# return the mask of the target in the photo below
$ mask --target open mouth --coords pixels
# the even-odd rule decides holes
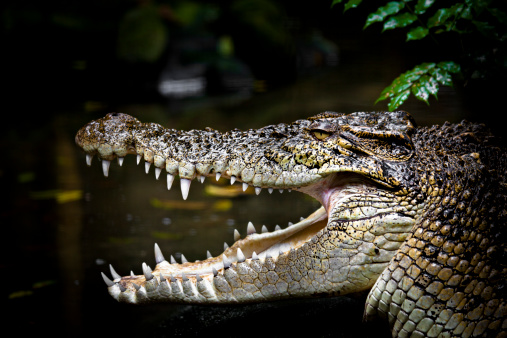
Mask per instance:
[[[172,256],[167,260],[163,255],[159,247],[155,243],[155,253],[156,265],[153,270],[146,264],[142,263],[143,275],[133,275],[120,277],[111,266],[112,280],[102,275],[111,292],[118,300],[132,292],[147,290],[147,282],[155,280],[157,284],[169,280],[178,285],[190,279],[194,284],[203,279],[211,280],[219,274],[224,274],[226,270],[238,263],[256,261],[263,262],[270,259],[276,262],[279,257],[292,254],[318,236],[328,225],[331,219],[334,224],[353,222],[359,222],[389,212],[378,198],[379,185],[371,182],[361,175],[352,173],[332,173],[314,184],[293,189],[307,194],[318,200],[323,205],[306,218],[302,218],[297,224],[291,224],[285,229],[277,228],[269,233],[266,228],[256,229],[252,223],[248,224],[246,237],[241,239],[239,233],[235,231],[235,243],[229,247],[224,248],[224,253],[214,257],[210,255],[204,261],[188,262],[184,259],[181,263],[177,263]],[[357,203],[366,196],[373,196],[369,203]],[[182,196],[186,197],[185,191]]]

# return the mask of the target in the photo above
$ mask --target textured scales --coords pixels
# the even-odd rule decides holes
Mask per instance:
[[[239,303],[321,295],[341,295],[371,289],[365,305],[365,320],[384,316],[389,322],[394,336],[507,336],[506,265],[507,186],[506,177],[507,155],[484,126],[464,122],[418,129],[410,115],[404,112],[355,113],[348,115],[326,112],[304,120],[246,131],[234,130],[223,134],[209,128],[203,131],[178,131],[150,123],[143,123],[126,114],[110,114],[83,127],[76,136],[76,142],[86,153],[89,166],[93,155],[100,157],[106,177],[111,159],[136,153],[139,162],[144,157],[146,171],[153,163],[157,177],[164,168],[167,173],[167,184],[170,189],[176,174],[180,177],[183,199],[187,198],[192,180],[206,176],[231,178],[231,182],[255,187],[258,194],[262,188],[300,191],[310,195],[322,203],[322,207],[307,218],[286,228],[268,232],[264,227],[259,234],[252,224],[248,225],[246,238],[235,235],[236,242],[219,256],[191,263],[183,257],[179,265],[172,256],[169,263],[155,243],[156,266],[153,270],[143,262],[143,275],[119,276],[111,266],[112,280],[103,275],[110,294],[120,302]]]

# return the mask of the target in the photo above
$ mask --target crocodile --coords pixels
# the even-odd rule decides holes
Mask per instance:
[[[201,261],[188,262],[183,255],[179,264],[172,256],[166,261],[158,245],[154,244],[156,267],[142,263],[143,275],[120,276],[110,265],[111,278],[102,273],[110,295],[120,302],[139,304],[157,302],[204,304],[235,304],[321,296],[338,296],[362,292],[367,292],[363,320],[380,319],[388,322],[393,336],[407,337],[494,336],[507,337],[507,305],[506,300],[507,254],[506,243],[507,209],[507,155],[503,146],[486,126],[465,121],[455,124],[446,123],[440,126],[418,127],[409,113],[398,112],[357,112],[349,114],[326,112],[288,124],[283,123],[244,131],[236,129],[223,133],[213,129],[183,131],[167,128],[155,123],[143,123],[127,114],[113,113],[85,125],[76,135],[76,143],[85,153],[88,166],[96,154],[101,161],[104,175],[108,177],[110,162],[117,157],[120,166],[127,154],[137,155],[137,163],[144,159],[146,173],[153,164],[157,180],[164,168],[167,173],[167,189],[171,188],[175,177],[179,176],[183,200],[187,199],[192,179],[203,181],[205,177],[226,178],[242,184],[244,189],[253,186],[257,195],[263,190],[298,191],[311,196],[323,205],[300,222],[270,232],[264,227],[259,231],[249,222],[244,239],[236,229],[234,245],[224,245],[224,253]]]

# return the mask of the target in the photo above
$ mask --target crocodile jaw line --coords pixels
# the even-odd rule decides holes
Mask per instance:
[[[318,183],[296,189],[313,197],[320,201],[323,205],[308,217],[295,224],[291,225],[284,229],[261,233],[254,232],[249,234],[244,238],[238,240],[221,254],[202,261],[177,263],[170,263],[161,256],[157,257],[157,264],[153,271],[143,263],[143,269],[144,275],[117,277],[113,281],[120,284],[125,288],[132,288],[132,283],[143,286],[153,275],[163,279],[181,280],[202,278],[212,280],[214,275],[218,272],[224,272],[231,264],[244,261],[259,259],[264,260],[269,257],[276,258],[282,253],[287,253],[300,247],[327,226],[330,214],[334,206],[338,205],[350,195],[359,190],[363,190],[370,186],[363,178],[356,174],[342,173],[334,173],[324,178]],[[116,293],[114,287],[110,286],[110,292],[114,295]],[[159,250],[157,244],[155,251]]]

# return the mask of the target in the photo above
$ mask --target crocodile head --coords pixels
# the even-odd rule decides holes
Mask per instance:
[[[326,112],[304,120],[245,131],[235,130],[223,133],[208,128],[202,131],[177,131],[151,123],[145,124],[128,115],[113,113],[87,124],[76,134],[76,142],[86,153],[88,166],[94,154],[100,158],[106,177],[111,160],[118,158],[120,165],[127,154],[137,154],[138,163],[144,157],[146,171],[154,164],[157,178],[164,168],[167,172],[167,184],[170,189],[175,176],[179,175],[183,198],[186,200],[192,179],[203,180],[205,176],[224,177],[243,184],[243,188],[254,186],[257,194],[263,189],[289,189],[309,194],[323,205],[307,218],[286,228],[268,232],[263,228],[260,233],[249,223],[246,238],[235,237],[236,242],[217,257],[209,257],[204,261],[176,263],[173,258],[168,263],[155,243],[156,266],[152,269],[143,262],[143,275],[120,276],[111,268],[113,280],[103,275],[111,295],[121,302],[142,303],[156,301],[200,303],[227,303],[260,301],[292,297],[305,297],[320,294],[338,295],[361,291],[372,287],[414,225],[421,197],[410,166],[415,155],[411,135],[414,130],[413,119],[405,112],[381,113],[355,113],[348,115]]]

